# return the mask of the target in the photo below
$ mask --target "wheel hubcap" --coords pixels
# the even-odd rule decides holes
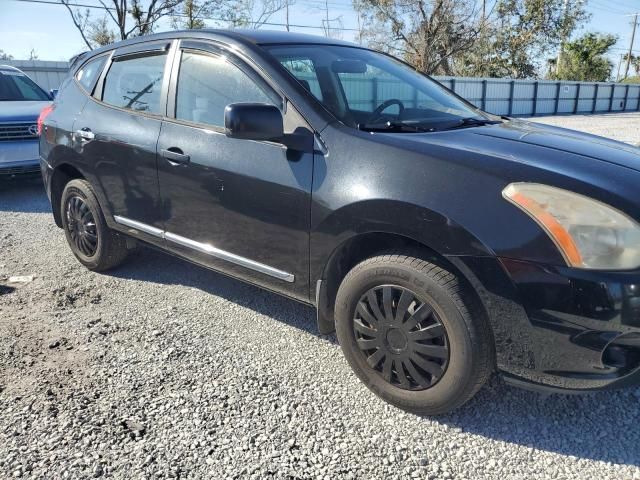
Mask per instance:
[[[97,248],[98,236],[94,216],[83,198],[76,196],[71,196],[67,202],[66,209],[67,229],[73,243],[79,252],[88,257],[95,255]]]
[[[399,353],[407,349],[407,338],[400,328],[390,328],[387,332],[386,337],[387,343],[390,349],[394,351],[394,353]]]
[[[441,379],[447,368],[449,357],[449,347],[445,327],[431,305],[420,300],[415,293],[403,287],[395,285],[384,285],[370,289],[359,300],[353,320],[353,325],[356,342],[368,365],[388,382],[397,387],[408,390],[422,390],[430,388]]]

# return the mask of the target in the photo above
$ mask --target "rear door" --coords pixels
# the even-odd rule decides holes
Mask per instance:
[[[157,41],[120,48],[114,52],[95,89],[94,95],[88,102],[74,124],[74,140],[76,151],[82,156],[82,161],[93,176],[93,184],[99,189],[106,211],[113,217],[106,220],[110,223],[114,220],[121,225],[134,228],[130,233],[145,238],[149,236],[157,238],[162,216],[159,201],[157,174],[156,147],[166,103],[166,94],[162,87],[168,82],[169,41]]]
[[[168,98],[168,120],[163,123],[158,146],[159,155],[158,172],[162,202],[166,213],[165,225],[167,246],[177,253],[244,279],[308,301],[308,258],[311,187],[313,160],[313,135],[300,114],[246,62],[224,49],[204,42],[184,41],[176,52]],[[309,147],[294,151],[276,143],[226,138],[224,131],[224,108],[230,103],[257,102],[274,104],[283,111],[285,132],[305,132]]]

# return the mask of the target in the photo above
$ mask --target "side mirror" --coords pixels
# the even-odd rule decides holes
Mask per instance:
[[[240,139],[259,140],[268,140],[280,142],[284,136],[283,119],[282,114],[276,106],[262,103],[235,103],[226,106],[224,114],[225,133],[227,137]]]
[[[51,89],[49,92],[51,98],[54,99],[55,99],[58,93],[58,89]]]

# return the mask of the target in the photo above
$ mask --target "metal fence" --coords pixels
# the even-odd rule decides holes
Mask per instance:
[[[640,110],[640,85],[597,82],[571,82],[565,81],[489,79],[478,78],[435,77],[441,83],[484,110],[501,115],[518,115],[525,116],[609,112],[636,111]]]
[[[600,83],[534,80],[517,80],[486,78],[448,77],[433,77],[438,81],[482,109],[498,115],[528,116],[604,112],[640,111],[640,85],[612,83]],[[424,95],[389,78],[361,78],[354,74],[351,78],[343,78],[345,89],[357,108],[376,108],[378,98],[398,98],[408,105],[417,106],[428,101]],[[58,87],[66,76],[68,71],[68,63],[34,60],[8,60],[1,63],[15,66],[26,72],[37,83],[47,91]],[[308,76],[307,80],[313,93],[320,95],[316,77]]]

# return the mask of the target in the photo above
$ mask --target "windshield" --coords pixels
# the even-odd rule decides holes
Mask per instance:
[[[0,101],[46,101],[50,100],[49,95],[23,73],[11,70],[0,70]]]
[[[417,72],[410,67],[388,56],[369,50],[353,47],[314,44],[310,45],[267,46],[268,51],[308,90],[331,112],[346,125],[367,130],[430,131],[476,125],[489,120],[483,113],[458,98],[436,82]],[[477,118],[478,122],[468,122]]]

